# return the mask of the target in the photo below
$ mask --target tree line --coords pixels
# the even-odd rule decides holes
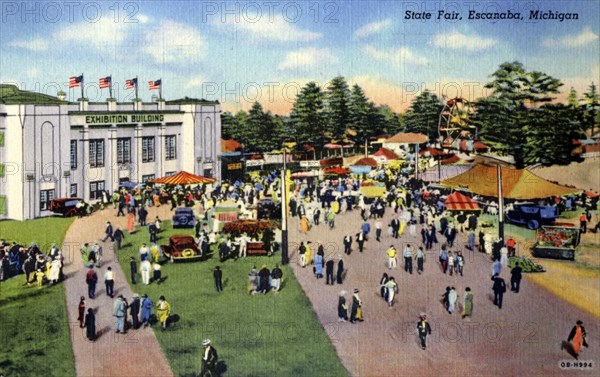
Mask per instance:
[[[529,71],[519,62],[505,62],[493,73],[485,88],[490,90],[488,95],[473,102],[474,111],[468,120],[469,125],[476,128],[477,138],[485,143],[493,152],[513,157],[518,168],[534,164],[565,164],[579,157],[573,154],[573,140],[583,139],[600,129],[600,107],[599,96],[595,84],[591,83],[586,92],[580,97],[572,87],[566,103],[555,102],[555,96],[564,84],[558,79],[539,71]],[[326,143],[348,144],[352,143],[361,145],[378,135],[405,132],[418,132],[428,135],[432,142],[439,140],[438,124],[445,100],[426,90],[422,92],[413,100],[409,109],[403,114],[394,113],[387,104],[378,106],[368,99],[360,85],[354,85],[350,88],[344,77],[334,78],[324,89],[315,82],[309,82],[302,88],[296,98],[289,116],[281,117],[265,111],[259,103],[255,103],[248,112],[240,111],[234,115],[226,112],[222,114],[222,133],[225,138],[233,138],[243,143],[247,152],[263,152],[280,149],[283,141],[294,141],[299,146],[307,143],[320,150]]]
[[[303,86],[295,99],[290,116],[278,116],[264,110],[260,103],[255,102],[248,112],[240,111],[235,114],[224,112],[221,117],[223,138],[234,138],[243,143],[245,152],[263,152],[280,149],[283,142],[295,142],[299,148],[306,143],[318,150],[328,143],[361,145],[371,138],[383,134],[394,134],[401,130],[400,116],[392,111],[388,105],[376,105],[366,97],[363,89],[358,85],[354,85],[350,88],[345,78],[340,76],[333,79],[325,89],[321,88],[316,82],[312,81]]]

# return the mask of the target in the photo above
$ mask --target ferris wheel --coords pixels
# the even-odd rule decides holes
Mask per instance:
[[[459,144],[461,139],[470,139],[476,135],[476,127],[472,125],[470,119],[473,113],[473,109],[469,101],[459,97],[447,100],[440,114],[438,125],[438,129],[439,137],[442,147],[459,149]]]

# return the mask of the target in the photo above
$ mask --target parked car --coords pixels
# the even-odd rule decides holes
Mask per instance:
[[[268,198],[264,198],[258,202],[257,215],[258,219],[273,219],[271,220],[281,219],[281,203],[275,203],[272,199]]]
[[[173,216],[172,221],[173,228],[192,228],[195,226],[196,222],[195,216],[192,208],[177,208]]]
[[[55,213],[61,214],[67,217],[86,214],[86,208],[87,204],[80,198],[56,198],[52,199],[49,205],[49,210]],[[83,202],[83,205],[77,206],[79,202]]]
[[[173,260],[173,262],[190,262],[202,260],[203,256],[194,239],[191,235],[174,235],[169,238],[169,244],[160,246],[162,251],[165,256]]]
[[[557,207],[537,205],[528,203],[522,204],[515,204],[512,210],[508,211],[506,215],[507,222],[519,225],[526,225],[528,229],[534,230],[538,229],[541,225],[552,225],[558,217],[558,211]]]

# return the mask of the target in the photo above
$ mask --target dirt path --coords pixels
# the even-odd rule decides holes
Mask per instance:
[[[526,278],[522,280],[520,293],[507,292],[504,296],[504,304],[501,310],[494,306],[491,288],[491,263],[487,255],[465,250],[464,234],[456,245],[460,246],[466,258],[464,276],[449,276],[441,273],[437,259],[437,251],[427,253],[424,273],[411,275],[404,271],[401,251],[407,242],[416,246],[421,245],[419,227],[416,238],[406,234],[396,241],[386,234],[386,227],[392,216],[388,208],[384,221],[383,241],[376,243],[373,231],[363,253],[359,253],[355,242],[350,257],[343,254],[342,238],[346,234],[356,235],[360,226],[359,211],[338,215],[335,230],[329,230],[325,225],[315,226],[306,236],[298,231],[298,218],[290,219],[290,259],[293,269],[344,364],[352,376],[512,376],[541,376],[590,375],[596,373],[600,359],[600,328],[598,319],[572,306],[532,283]],[[343,285],[328,286],[323,279],[316,279],[311,268],[300,268],[297,263],[297,244],[308,240],[312,241],[316,253],[315,241],[323,241],[328,255],[343,255],[348,275]],[[560,361],[575,361],[561,346],[578,318],[583,321],[587,331],[590,348],[583,350],[579,360],[593,361],[593,371],[567,371],[560,368]],[[357,324],[339,323],[337,317],[337,294],[343,289],[349,292],[346,299],[350,302],[353,288],[361,289],[365,321]],[[456,286],[460,303],[466,287],[470,286],[474,294],[474,306],[473,317],[462,320],[458,313],[451,315],[446,312],[440,300],[446,286]],[[378,282],[384,271],[395,277],[400,289],[391,310],[380,296]],[[428,350],[421,350],[416,333],[416,326],[421,310],[428,314],[433,333],[428,338]],[[390,273],[385,264],[387,259],[384,251],[393,243],[399,251],[398,268]],[[502,276],[509,285],[510,272],[503,269]]]
[[[107,296],[105,291],[103,277],[107,267],[111,266],[115,274],[115,295],[122,294],[131,302],[132,293],[125,279],[129,279],[129,270],[125,276],[116,258],[111,241],[102,243],[103,251],[102,267],[96,270],[99,279],[96,300],[87,299],[87,286],[85,282],[86,269],[80,256],[79,249],[83,243],[97,241],[103,237],[106,221],[111,221],[115,228],[127,229],[125,217],[115,217],[116,211],[111,208],[77,220],[70,226],[64,241],[63,252],[65,259],[64,272],[67,278],[65,284],[68,315],[77,376],[100,376],[104,377],[115,376],[173,376],[172,372],[153,332],[150,328],[129,331],[125,334],[116,334],[113,313],[113,299]],[[80,329],[77,319],[77,310],[80,296],[85,296],[88,307],[94,308],[96,315],[96,327],[99,337],[94,343],[86,339],[85,329]],[[150,208],[148,218],[152,219],[157,215],[162,219],[168,218],[168,206],[157,208]],[[124,245],[128,242],[126,233]]]

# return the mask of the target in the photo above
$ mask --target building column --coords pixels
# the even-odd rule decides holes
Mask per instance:
[[[141,124],[137,124],[135,130],[134,135],[136,154],[136,159],[135,163],[136,173],[135,182],[142,183],[142,163],[143,165],[142,156],[142,128]],[[133,178],[130,174],[130,180],[133,180],[134,176]]]
[[[82,178],[80,182],[81,186],[81,198],[86,202],[90,200],[88,190],[89,186],[89,182],[88,178],[90,166],[89,161],[89,130],[86,125],[81,133],[82,137],[81,145],[82,165]]]
[[[119,167],[117,161],[117,145],[116,137],[117,131],[114,125],[109,129],[109,133],[107,145],[108,150],[107,152],[106,177],[105,190],[109,190],[111,193],[118,189]]]

